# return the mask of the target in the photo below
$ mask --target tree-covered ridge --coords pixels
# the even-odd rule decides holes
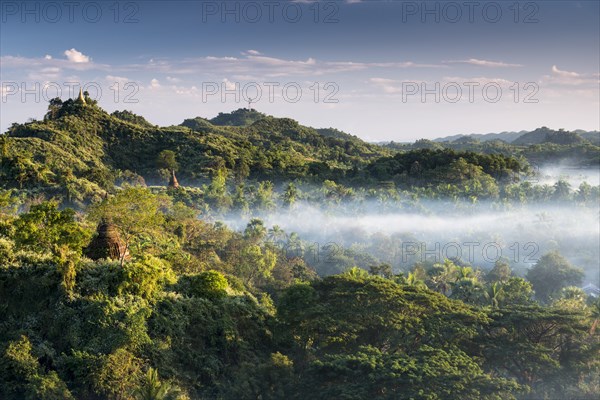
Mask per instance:
[[[565,161],[572,165],[583,166],[600,166],[599,132],[588,132],[557,130],[553,130],[546,127],[542,127],[530,132],[518,132],[518,138],[510,137],[510,140],[503,140],[503,134],[476,135],[461,136],[457,138],[451,137],[446,140],[438,139],[434,140],[422,139],[412,143],[399,143],[393,142],[385,143],[384,147],[397,151],[408,151],[420,149],[427,149],[436,150],[449,149],[457,151],[470,151],[488,154],[501,154],[507,156],[512,156],[527,160],[529,163],[540,165]]]
[[[434,139],[435,142],[442,143],[454,143],[498,141],[514,144],[528,144],[553,143],[560,144],[582,142],[581,138],[587,140],[593,144],[598,145],[600,135],[600,131],[587,131],[583,130],[565,131],[564,129],[554,130],[547,127],[542,127],[531,131],[507,132],[483,134],[455,135]]]
[[[598,392],[600,304],[574,285],[581,284],[581,272],[556,252],[543,256],[525,278],[516,276],[507,263],[499,262],[488,272],[449,260],[433,264],[418,263],[405,271],[393,271],[389,264],[371,264],[369,270],[353,268],[332,276],[319,278],[306,260],[276,246],[282,241],[297,242],[301,239],[254,218],[241,233],[197,218],[199,212],[177,201],[177,191],[155,194],[143,187],[128,187],[79,214],[50,202],[31,204],[25,212],[16,213],[11,196],[0,196],[0,377],[1,399],[259,399],[483,399],[594,398]],[[93,260],[84,255],[99,222],[111,223],[130,252],[130,258]]]
[[[142,177],[150,182],[161,178],[155,161],[162,150],[176,151],[181,167],[178,172],[182,180],[195,184],[205,182],[219,169],[225,169],[229,175],[276,180],[304,177],[309,179],[322,169],[330,170],[341,177],[347,169],[358,168],[372,158],[387,154],[386,150],[356,139],[339,139],[322,136],[316,130],[302,126],[292,120],[261,116],[260,120],[242,127],[216,126],[206,120],[198,119],[185,121],[182,126],[158,127],[149,124],[144,118],[125,111],[108,114],[92,103],[84,105],[69,100],[64,103],[56,99],[51,104],[44,120],[13,125],[2,139],[3,156],[2,169],[7,181],[19,175],[18,187],[62,187],[58,178],[73,175],[78,181],[77,186],[88,194],[95,191],[90,182],[106,189],[108,180],[138,180]]]
[[[561,144],[565,145],[583,143],[585,140],[575,132],[571,132],[562,130],[556,131],[550,129],[546,127],[542,127],[530,132],[526,133],[513,141],[512,143],[516,145],[523,145],[547,143]]]
[[[215,117],[208,121],[214,125],[221,126],[246,126],[258,121],[266,117],[266,115],[255,110],[251,109],[242,108],[234,111],[230,113],[220,113]]]
[[[472,177],[484,174],[501,182],[508,181],[522,173],[528,172],[528,165],[524,162],[513,157],[497,154],[487,155],[470,151],[460,152],[449,149],[440,150],[422,149],[397,154],[392,157],[382,157],[370,163],[366,168],[368,174],[380,180],[388,180],[397,178],[403,175],[410,175],[415,183],[461,182],[467,176]]]

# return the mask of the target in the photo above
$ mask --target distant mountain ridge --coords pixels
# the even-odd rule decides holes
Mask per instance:
[[[585,141],[578,133],[562,130],[556,131],[546,127],[542,127],[530,132],[524,134],[513,141],[512,144],[517,145],[527,145],[547,143],[564,144],[564,145],[581,143]]]
[[[597,145],[600,143],[600,132],[596,131],[574,130],[575,131],[553,130],[546,127],[542,127],[532,131],[527,131],[523,130],[518,132],[512,131],[507,131],[498,133],[478,134],[459,134],[433,139],[434,142],[464,143],[470,139],[485,142],[496,140],[501,140],[505,142],[517,145],[525,145],[546,143],[567,144],[578,143],[583,139]]]
[[[528,131],[523,130],[518,132],[510,131],[512,132],[506,131],[499,133],[475,134],[460,134],[454,135],[433,139],[434,142],[452,142],[466,137],[478,140],[482,142],[493,140],[502,140],[506,142],[510,143],[519,137],[528,132]]]

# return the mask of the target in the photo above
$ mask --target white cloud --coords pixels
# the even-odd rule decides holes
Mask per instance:
[[[159,88],[161,86],[159,82],[156,78],[154,78],[152,79],[150,84],[151,88]]]
[[[105,78],[105,79],[109,84],[117,82],[123,84],[131,81],[129,78],[120,76],[108,75]]]
[[[12,68],[16,69],[20,72],[24,71],[29,72],[39,73],[41,69],[52,67],[82,71],[96,70],[113,71],[119,67],[103,64],[97,64],[93,62],[87,56],[83,56],[90,61],[86,62],[77,62],[67,59],[55,59],[48,55],[41,57],[27,58],[29,57],[13,56],[7,55],[5,56],[0,56],[0,62],[3,68],[7,70]]]
[[[82,53],[73,48],[69,50],[66,50],[64,53],[69,61],[76,63],[87,63],[90,61],[90,57],[85,55]]]
[[[552,73],[562,77],[568,77],[577,78],[581,76],[579,73],[567,71],[560,70],[556,65],[553,65],[552,68]]]
[[[236,84],[235,82],[231,82],[229,79],[225,78],[224,77],[223,82],[225,85],[226,90],[235,90],[236,88]]]
[[[520,64],[515,64],[507,63],[499,61],[493,61],[471,58],[467,60],[457,60],[445,61],[445,63],[454,64],[465,64],[477,66],[497,68],[516,67],[520,67],[524,66]]]
[[[173,86],[171,87],[175,94],[179,95],[192,96],[198,96],[199,92],[196,86],[187,87]]]
[[[562,70],[555,65],[553,65],[551,69],[551,75],[546,75],[542,77],[541,84],[548,85],[575,86],[589,86],[589,89],[597,92],[598,86],[600,82],[600,74],[587,74],[570,71]]]
[[[402,83],[400,81],[391,79],[383,78],[372,78],[368,80],[371,83],[382,89],[385,93],[390,94],[394,94],[402,92],[401,86],[398,86]]]
[[[488,84],[497,84],[504,91],[508,90],[514,83],[514,82],[501,78],[475,77],[468,78],[466,77],[452,77],[448,76],[436,81],[421,79],[412,79],[398,80],[375,77],[367,81],[381,91],[378,92],[394,97],[403,93],[403,88],[408,89],[410,84],[411,91],[415,89],[414,85],[417,85],[417,96],[421,96],[424,90],[435,91],[437,87],[438,93],[443,94],[449,93],[452,98],[458,87],[462,93],[461,99],[467,100],[469,97],[469,87],[473,87],[477,96],[482,93],[483,87]]]
[[[503,88],[508,88],[516,83],[514,82],[503,78],[475,77],[471,77],[467,78],[463,77],[453,77],[443,77],[440,83],[443,85],[451,83],[457,83],[464,86],[465,90],[468,88],[467,83],[472,84],[476,89],[474,90],[481,90],[481,88],[487,84],[493,83],[497,84]],[[473,85],[477,83],[479,86]]]
[[[30,80],[36,81],[51,80],[55,80],[59,78],[61,73],[61,69],[57,67],[44,67],[39,69],[32,71],[27,75]]]
[[[144,69],[149,71],[173,74],[197,75],[199,69],[208,74],[221,75],[225,73],[231,76],[240,75],[250,75],[264,79],[270,77],[278,77],[300,75],[310,75],[310,76],[351,72],[376,68],[402,69],[409,68],[449,68],[445,64],[421,64],[410,61],[398,62],[365,62],[343,61],[323,61],[310,57],[304,60],[293,60],[260,55],[253,55],[248,52],[244,52],[242,57],[223,57],[209,56],[194,58],[188,58],[180,60],[154,60],[150,63],[139,65],[128,65],[122,66],[122,70],[137,70]]]
[[[152,59],[145,63],[137,64],[120,64],[116,65],[98,64],[86,55],[75,49],[65,51],[66,59],[55,59],[50,57],[30,58],[15,56],[0,56],[3,68],[14,68],[31,72],[40,73],[40,69],[47,67],[57,67],[65,70],[70,69],[81,71],[99,70],[109,74],[138,74],[142,72],[167,75],[166,81],[172,84],[179,84],[185,76],[197,76],[199,70],[203,71],[207,76],[213,75],[212,79],[219,79],[224,75],[240,80],[239,76],[253,77],[251,80],[266,80],[270,78],[296,76],[318,76],[328,74],[349,73],[373,69],[440,68],[449,68],[443,64],[419,64],[411,61],[389,62],[324,61],[309,57],[303,60],[295,60],[266,56],[256,50],[249,50],[240,57],[218,57],[212,56],[178,59]]]

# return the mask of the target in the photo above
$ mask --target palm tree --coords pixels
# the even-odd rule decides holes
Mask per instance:
[[[451,286],[451,281],[455,279],[457,272],[458,267],[450,260],[446,259],[442,265],[436,265],[442,268],[441,272],[431,278],[432,283],[435,290],[445,295],[446,295],[449,290]]]
[[[476,281],[477,279],[475,273],[471,267],[462,267],[458,266],[457,268],[456,266],[456,274],[457,272],[456,280],[457,282],[461,280],[467,280]]]
[[[165,400],[176,399],[180,391],[167,382],[161,382],[159,378],[158,373],[154,368],[149,368],[146,374],[143,386],[138,389],[135,394],[137,400]]]
[[[485,296],[490,302],[493,308],[498,308],[499,306],[499,302],[502,297],[504,293],[504,291],[502,285],[498,282],[494,282],[494,283],[488,286],[488,290],[486,291]]]
[[[416,276],[418,275],[413,272],[409,272],[406,279],[406,284],[410,286],[419,287],[424,287],[425,285],[424,281],[423,281]]]
[[[273,227],[268,230],[268,235],[267,237],[269,241],[276,245],[280,245],[284,243],[286,241],[287,237],[286,233],[284,231],[280,226],[276,225],[273,226]]]
[[[345,271],[344,273],[346,276],[358,279],[366,279],[370,278],[370,277],[369,273],[365,270],[361,268],[354,266]]]
[[[587,297],[585,291],[582,289],[578,287],[574,286],[569,286],[562,289],[562,298],[569,300],[574,300],[582,302],[584,302],[586,297]]]
[[[244,236],[249,239],[253,240],[254,242],[258,242],[262,241],[266,237],[267,231],[262,220],[257,218],[253,218],[247,225],[244,232]]]

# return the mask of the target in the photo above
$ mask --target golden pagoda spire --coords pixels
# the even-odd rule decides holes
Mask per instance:
[[[80,88],[79,95],[77,101],[83,104],[86,104],[85,98],[83,94],[82,88]]]
[[[172,170],[172,174],[167,187],[176,189],[180,187],[180,186],[177,179],[175,175],[175,170]]]

